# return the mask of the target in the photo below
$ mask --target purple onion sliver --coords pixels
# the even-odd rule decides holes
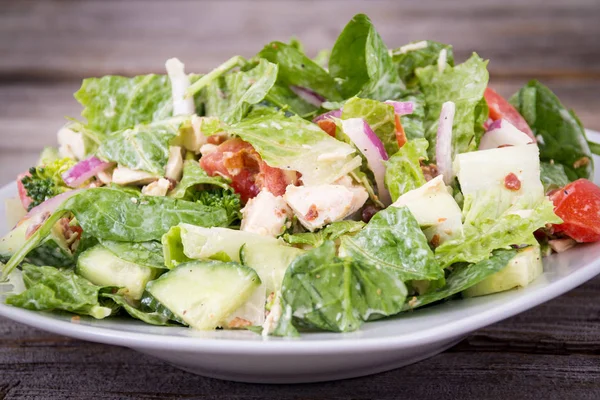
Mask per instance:
[[[498,129],[502,127],[502,123],[503,119],[498,119],[490,124],[487,130],[488,132],[493,130]]]
[[[74,195],[78,193],[84,189],[77,189],[75,190],[71,190],[60,194],[47,200],[35,207],[30,210],[22,219],[30,218],[36,215],[47,212],[52,213],[64,202],[68,199]]]
[[[112,166],[112,163],[105,162],[93,156],[89,158],[81,161],[62,174],[63,180],[67,186],[75,188],[79,186],[89,179],[96,175],[98,173]]]
[[[297,95],[307,102],[319,108],[324,101],[325,103],[325,98],[311,90],[300,86],[290,85],[290,89]]]
[[[368,123],[363,119],[364,128],[364,132],[366,136],[376,149],[383,160],[386,161],[390,158],[389,157],[382,142],[370,127]]]
[[[332,110],[317,116],[313,119],[313,123],[316,123],[324,119],[333,117],[334,118],[341,118],[342,113],[342,109],[338,109],[336,110]]]
[[[396,114],[401,115],[399,116],[411,114],[414,112],[414,104],[411,102],[402,102],[390,100],[385,101],[385,103],[393,106]]]

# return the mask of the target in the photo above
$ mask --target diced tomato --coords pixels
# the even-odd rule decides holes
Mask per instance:
[[[600,188],[588,180],[584,179],[579,179],[556,191],[551,197],[555,207],[555,212],[564,222],[561,224],[554,225],[555,232],[562,232],[578,242],[594,242],[600,240]]]
[[[407,138],[403,127],[401,123],[400,118],[398,114],[396,114],[395,117],[396,133],[396,137],[398,144],[400,148],[407,142]]]
[[[297,177],[296,172],[286,171],[268,166],[250,144],[240,139],[230,139],[219,145],[216,151],[201,158],[200,165],[210,176],[221,175],[231,179],[231,186],[241,197],[242,201],[246,202],[257,195],[264,188],[277,196],[284,195],[287,185],[296,183]]]
[[[317,122],[318,126],[329,135],[335,138],[336,136],[336,128],[337,128],[336,124],[332,120],[325,118],[326,119],[322,119]]]
[[[21,181],[25,176],[29,176],[30,175],[27,171],[26,173],[22,173],[17,176],[17,178],[16,183],[17,181],[18,194],[21,202],[26,211],[27,210],[28,210],[31,203],[32,203],[32,199],[31,198],[27,196],[27,192],[23,185]]]
[[[489,118],[494,121],[501,119],[505,119],[521,131],[525,133],[535,141],[535,136],[526,121],[516,109],[512,105],[496,92],[492,89],[488,87],[485,91],[484,94],[485,99],[489,108]]]

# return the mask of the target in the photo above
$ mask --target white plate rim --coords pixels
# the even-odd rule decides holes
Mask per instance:
[[[302,337],[286,339],[268,337],[261,341],[238,339],[226,339],[200,338],[132,332],[73,323],[60,320],[36,312],[13,307],[0,302],[0,316],[46,331],[83,340],[126,347],[158,350],[189,351],[199,353],[226,354],[264,355],[336,354],[355,351],[369,352],[392,351],[430,344],[459,337],[532,308],[561,295],[600,274],[600,258],[558,281],[538,290],[510,300],[496,306],[484,313],[476,313],[470,316],[415,332],[377,338],[345,338],[341,340],[315,340],[303,341]],[[15,182],[0,188],[0,200],[6,191],[14,190]],[[588,130],[588,135],[600,138],[600,133]]]

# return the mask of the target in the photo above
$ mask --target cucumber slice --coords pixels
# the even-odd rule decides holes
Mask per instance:
[[[114,286],[123,288],[123,295],[135,300],[140,299],[147,283],[158,275],[158,270],[121,259],[109,250],[101,245],[97,245],[81,253],[77,261],[76,272],[96,285],[105,286]]]
[[[204,261],[194,261],[181,264],[147,285],[146,289],[149,294],[166,307],[176,316],[195,329],[208,330],[221,326],[228,316],[248,299],[261,283],[260,278],[253,269],[234,262]]]
[[[466,290],[462,293],[466,297],[475,297],[504,291],[519,287],[525,287],[543,273],[542,257],[539,246],[531,246],[521,250],[510,262],[506,267]]]
[[[188,325],[184,321],[173,313],[166,307],[155,298],[147,291],[145,291],[140,301],[141,305],[143,311],[155,312],[165,317],[169,320],[174,321],[183,325]]]

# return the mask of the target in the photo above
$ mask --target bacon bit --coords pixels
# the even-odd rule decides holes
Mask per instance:
[[[437,248],[440,244],[440,238],[439,234],[434,234],[431,240],[431,243],[434,248]]]
[[[396,135],[396,139],[400,148],[407,142],[407,138],[403,127],[401,123],[400,118],[398,114],[395,114]]]
[[[575,161],[573,165],[573,168],[577,169],[578,168],[586,166],[590,163],[590,159],[589,158],[584,156],[584,157],[581,158]]]
[[[560,253],[565,251],[575,246],[577,242],[574,240],[570,238],[565,238],[563,239],[559,239],[549,240],[548,243],[552,250],[556,252],[556,253]]]
[[[173,179],[169,178],[164,178],[167,179],[169,182],[169,186],[168,190],[170,191],[174,189],[177,184],[177,181]]]
[[[230,323],[229,321],[228,327],[233,329],[238,328],[244,328],[252,325],[253,324],[249,321],[245,319],[237,317],[235,317]]]
[[[446,218],[439,218],[438,221],[438,223],[441,223],[446,221],[448,219]]]
[[[217,135],[212,135],[207,138],[207,143],[215,145],[219,145],[224,142],[227,138],[225,136]]]
[[[25,234],[25,238],[28,239],[33,235],[50,216],[50,212],[47,211],[45,212],[37,215],[33,217],[35,220],[27,229]]]
[[[411,300],[408,303],[409,307],[413,308],[416,304],[417,302],[417,297],[415,296],[413,296]]]
[[[309,209],[306,215],[305,214],[305,219],[308,221],[312,221],[318,218],[319,214],[317,208],[318,207],[314,204],[312,204],[309,208]]]
[[[427,165],[422,162],[424,161],[421,161],[421,169],[423,173],[426,180],[427,181],[429,181],[439,175],[439,173],[436,165],[435,164],[431,164]]]
[[[336,136],[336,131],[337,127],[335,123],[331,120],[326,118],[321,120],[317,121],[318,126],[330,136],[335,138]]]
[[[511,172],[505,177],[504,181],[504,185],[507,189],[512,191],[516,191],[520,190],[521,186],[521,182],[515,174]]]

